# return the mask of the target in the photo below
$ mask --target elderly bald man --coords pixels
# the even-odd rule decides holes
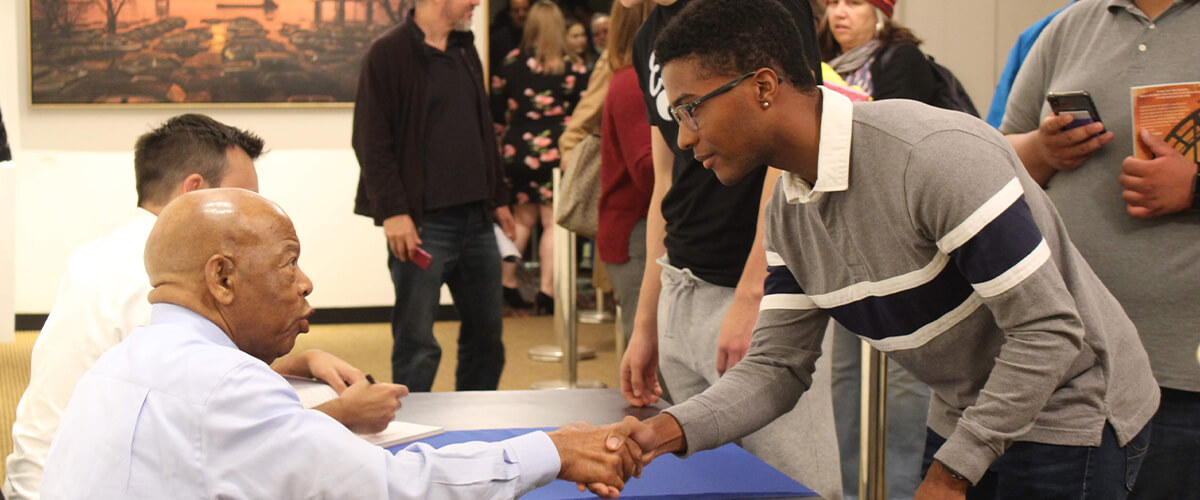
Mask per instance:
[[[151,283],[152,322],[106,353],[80,381],[47,458],[43,498],[371,498],[514,498],[557,477],[589,485],[602,496],[615,497],[631,474],[640,473],[641,450],[627,437],[636,419],[604,428],[576,425],[547,433],[535,432],[497,443],[468,443],[436,449],[418,443],[394,455],[357,437],[325,413],[303,409],[290,385],[268,365],[291,350],[298,335],[307,331],[313,285],[298,265],[301,246],[291,221],[279,206],[247,190],[224,188],[185,193],[164,207],[146,243],[145,264]],[[399,398],[408,392],[402,385],[375,384]],[[366,389],[366,381],[351,385],[346,392]]]
[[[144,247],[158,213],[171,199],[188,192],[216,187],[235,187],[258,191],[258,178],[254,162],[264,150],[264,141],[255,134],[193,112],[172,117],[136,139],[133,166],[138,210],[127,222],[109,234],[78,247],[67,262],[52,309],[34,344],[30,361],[30,380],[18,404],[12,428],[12,452],[7,458],[2,496],[10,500],[38,500],[45,461],[66,407],[80,377],[108,350],[130,335],[136,327],[150,322],[151,306],[146,298],[152,287],[144,268]],[[368,433],[383,430],[400,404],[381,390],[356,391],[318,406],[354,431]],[[366,379],[364,373],[332,355],[313,348],[277,360],[273,368],[284,374],[315,377],[327,382],[340,395],[349,384]]]

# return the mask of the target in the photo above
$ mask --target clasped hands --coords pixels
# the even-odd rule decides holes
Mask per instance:
[[[558,478],[577,483],[580,491],[588,490],[602,498],[618,498],[630,477],[640,477],[643,467],[659,455],[672,451],[665,447],[650,420],[667,418],[673,423],[674,419],[668,415],[660,415],[644,422],[630,416],[617,423],[604,426],[594,426],[584,423],[572,424],[548,433],[558,450],[561,462]]]

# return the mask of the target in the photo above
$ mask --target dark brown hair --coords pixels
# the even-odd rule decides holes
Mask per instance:
[[[615,0],[612,6],[610,18],[609,39],[607,50],[607,63],[614,72],[632,64],[632,55],[634,42],[638,30],[655,6],[655,2],[647,0],[632,8],[625,7],[619,0]]]

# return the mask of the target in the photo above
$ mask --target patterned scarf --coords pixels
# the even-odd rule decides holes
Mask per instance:
[[[881,44],[877,39],[872,39],[866,43],[847,52],[845,52],[833,59],[828,63],[838,74],[843,75],[853,72],[857,70],[864,65],[879,48]]]

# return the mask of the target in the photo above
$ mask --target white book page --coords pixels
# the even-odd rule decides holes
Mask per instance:
[[[383,447],[388,447],[444,433],[444,428],[437,426],[418,424],[393,420],[384,431],[373,434],[366,434],[356,433],[356,435],[373,444]],[[287,376],[283,377],[291,384],[304,408],[311,409],[337,397],[336,391],[326,383],[309,379]]]

